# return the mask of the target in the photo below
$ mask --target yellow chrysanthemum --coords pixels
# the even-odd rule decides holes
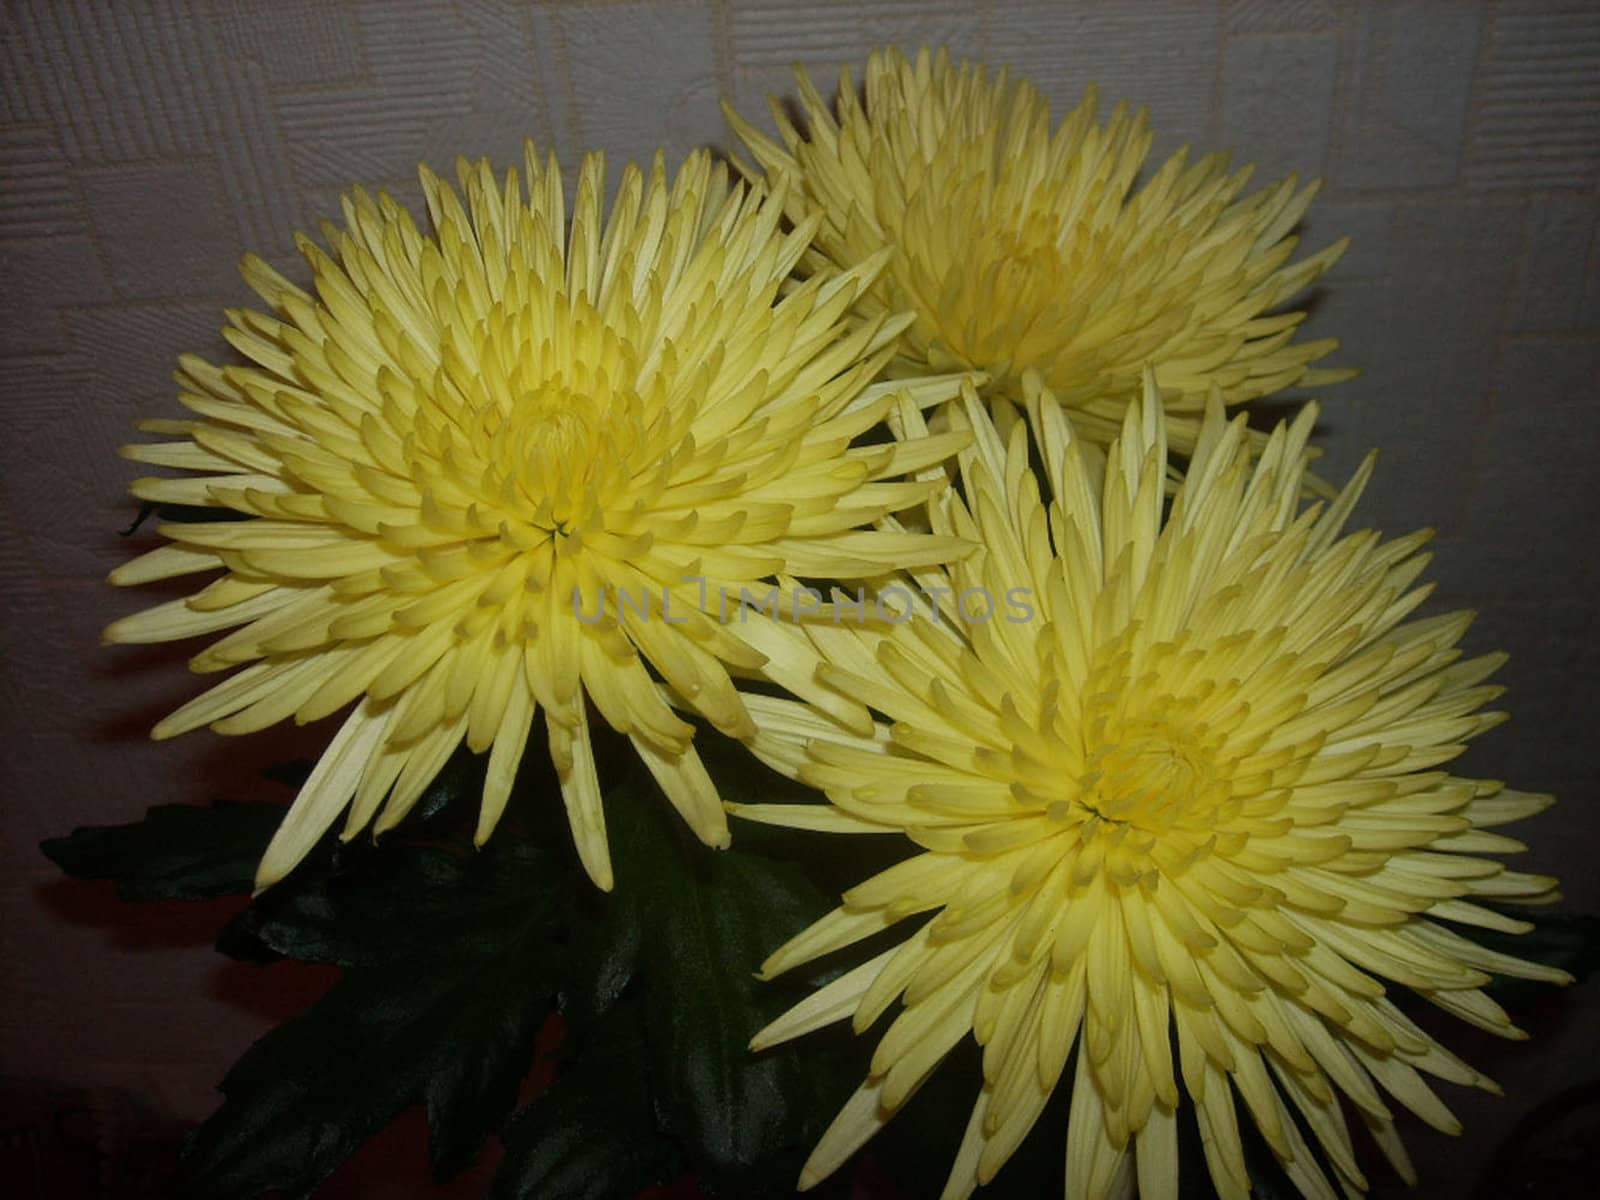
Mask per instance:
[[[758,1048],[848,1017],[863,1032],[900,1000],[860,1087],[814,1150],[800,1184],[825,1178],[886,1121],[969,1030],[983,1047],[983,1083],[944,1196],[963,1197],[995,1174],[1034,1123],[1076,1050],[1067,1143],[1067,1196],[1107,1197],[1134,1171],[1144,1200],[1176,1196],[1179,1081],[1193,1103],[1215,1187],[1225,1198],[1248,1196],[1234,1092],[1306,1196],[1335,1197],[1296,1124],[1310,1128],[1345,1189],[1364,1189],[1341,1109],[1341,1092],[1403,1175],[1411,1174],[1384,1093],[1443,1131],[1459,1126],[1418,1073],[1493,1088],[1421,1030],[1385,995],[1394,983],[1497,1035],[1522,1037],[1482,987],[1493,973],[1564,982],[1565,973],[1485,950],[1450,927],[1527,928],[1475,902],[1548,900],[1554,880],[1511,871],[1484,855],[1523,848],[1488,828],[1540,811],[1550,799],[1448,774],[1443,766],[1504,714],[1479,711],[1499,690],[1482,684],[1501,656],[1458,661],[1467,613],[1413,620],[1427,532],[1388,541],[1369,531],[1340,536],[1371,462],[1329,506],[1299,504],[1312,411],[1277,429],[1254,462],[1242,421],[1208,410],[1186,481],[1163,516],[1167,442],[1153,382],[1106,455],[1080,437],[1048,394],[1029,389],[1030,422],[1002,403],[993,424],[973,395],[952,414],[977,434],[960,463],[964,494],[934,501],[934,529],[977,539],[987,549],[949,570],[904,576],[884,601],[897,626],[811,629],[828,683],[874,707],[886,720],[864,737],[793,701],[760,700],[756,751],[778,769],[825,790],[834,806],[755,805],[742,815],[801,828],[863,832],[904,830],[924,851],[845,893],[843,905],[776,951],[763,970],[775,975],[931,911],[917,932],[821,989],[757,1036]],[[1047,506],[1029,461],[1028,424],[1035,425],[1051,498]]]
[[[893,48],[871,54],[863,104],[846,70],[834,109],[799,70],[806,133],[802,134],[774,101],[781,146],[727,109],[730,120],[764,171],[798,181],[787,202],[794,219],[822,214],[815,250],[801,261],[811,271],[838,270],[888,246],[892,264],[856,304],[864,317],[908,310],[916,315],[890,371],[903,375],[969,369],[988,372],[994,392],[1019,400],[1022,374],[1034,368],[1075,417],[1081,435],[1103,444],[1114,437],[1146,364],[1154,364],[1168,412],[1168,437],[1181,453],[1191,450],[1210,388],[1235,405],[1295,384],[1315,386],[1347,377],[1349,372],[1308,368],[1338,345],[1334,340],[1290,341],[1304,313],[1274,311],[1340,257],[1344,241],[1291,265],[1293,230],[1318,189],[1288,180],[1241,198],[1252,170],[1229,171],[1226,155],[1210,155],[1191,165],[1182,150],[1135,191],[1151,140],[1143,110],[1134,116],[1121,104],[1104,125],[1097,118],[1095,90],[1052,132],[1049,106],[1032,84],[923,50],[913,62]]]
[[[191,660],[195,671],[240,670],[157,725],[156,738],[200,727],[241,734],[284,720],[315,721],[353,704],[260,864],[262,886],[281,878],[348,806],[344,836],[398,822],[460,742],[490,754],[477,834],[481,843],[502,813],[537,707],[542,709],[575,841],[591,878],[609,888],[611,875],[585,699],[632,742],[670,800],[705,843],[726,845],[729,831],[717,795],[666,692],[728,734],[748,737],[754,726],[727,672],[763,667],[759,621],[727,626],[714,619],[719,594],[775,575],[854,577],[948,556],[952,540],[862,529],[884,513],[923,501],[933,484],[893,479],[951,453],[951,437],[850,448],[892,401],[874,384],[901,321],[847,322],[848,305],[883,265],[879,258],[776,298],[813,232],[814,221],[782,230],[782,198],[730,184],[725,168],[696,153],[670,183],[659,155],[648,178],[630,165],[606,222],[602,156],[584,160],[569,234],[559,169],[527,148],[525,201],[515,171],[498,181],[487,163],[458,165],[465,202],[424,168],[421,178],[436,233],[426,236],[391,198],[356,191],[344,201],[345,230],[325,226],[331,254],[300,240],[315,275],[314,297],[251,256],[243,274],[278,315],[234,311],[227,338],[254,365],[221,369],[188,355],[178,376],[192,420],[147,422],[143,427],[181,440],[125,448],[132,460],[201,473],[198,477],[138,480],[132,492],[145,500],[226,507],[256,519],[162,526],[171,542],[117,569],[111,581],[126,585],[221,568],[223,575],[195,594],[113,623],[109,642],[155,642],[233,630]],[[946,398],[934,381],[920,401]]]

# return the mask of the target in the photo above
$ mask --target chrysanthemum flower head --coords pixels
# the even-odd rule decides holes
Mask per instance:
[[[1565,974],[1481,948],[1458,928],[1526,929],[1482,902],[1550,899],[1554,880],[1509,870],[1489,855],[1523,848],[1490,828],[1542,810],[1549,798],[1450,774],[1446,765],[1504,714],[1483,711],[1499,656],[1463,660],[1457,648],[1468,614],[1417,618],[1426,533],[1395,539],[1342,530],[1371,464],[1329,505],[1301,506],[1310,409],[1252,454],[1242,421],[1208,410],[1186,480],[1165,508],[1165,427],[1153,380],[1106,455],[1080,437],[1048,394],[1032,389],[1030,422],[1002,403],[994,423],[973,397],[955,412],[977,435],[961,462],[962,492],[933,502],[934,527],[979,540],[987,549],[950,569],[902,577],[885,606],[899,625],[811,630],[829,683],[870,704],[884,719],[864,737],[793,701],[761,700],[755,749],[773,766],[825,790],[833,805],[758,805],[741,810],[752,819],[840,832],[904,831],[923,851],[845,893],[842,906],[774,952],[764,969],[772,975],[879,934],[915,914],[933,914],[913,934],[824,987],[757,1036],[760,1047],[847,1017],[863,1032],[899,1002],[863,1083],[814,1150],[801,1185],[823,1178],[867,1140],[970,1031],[983,1048],[983,1080],[944,1195],[961,1198],[997,1173],[1068,1073],[1067,1195],[1082,1200],[1110,1195],[1131,1169],[1146,1200],[1177,1196],[1177,1109],[1191,1103],[1219,1194],[1248,1196],[1236,1097],[1307,1197],[1337,1195],[1300,1133],[1308,1127],[1343,1188],[1364,1189],[1341,1106],[1346,1100],[1402,1174],[1411,1174],[1393,1122],[1395,1101],[1447,1132],[1458,1125],[1422,1077],[1493,1087],[1410,1020],[1389,996],[1396,984],[1496,1035],[1522,1036],[1482,987],[1494,973],[1563,982]],[[1029,464],[1029,423],[1037,428],[1049,497]]]
[[[1152,142],[1145,115],[1118,105],[1108,121],[1099,120],[1095,89],[1054,129],[1047,102],[1029,82],[923,50],[913,61],[892,47],[870,55],[862,100],[846,70],[834,106],[799,72],[804,132],[773,102],[782,145],[728,110],[729,118],[763,170],[798,181],[787,202],[795,218],[821,214],[815,250],[802,263],[811,270],[839,269],[887,246],[892,264],[856,305],[860,314],[915,313],[891,370],[905,375],[967,368],[989,373],[993,392],[1019,399],[1023,373],[1035,369],[1075,418],[1081,435],[1104,444],[1116,434],[1124,410],[1138,395],[1141,368],[1152,362],[1169,412],[1168,435],[1177,450],[1191,450],[1207,396],[1213,387],[1232,405],[1296,384],[1315,386],[1349,374],[1310,367],[1337,346],[1335,340],[1291,341],[1304,313],[1275,311],[1340,257],[1343,241],[1293,264],[1294,228],[1318,189],[1288,179],[1246,196],[1251,170],[1231,171],[1223,154],[1191,162],[1181,150],[1141,186],[1135,184]]]
[[[436,233],[424,234],[392,199],[357,190],[344,200],[345,229],[325,227],[329,250],[300,241],[316,279],[309,294],[252,256],[243,272],[276,313],[232,312],[228,339],[252,365],[220,368],[188,355],[178,377],[192,419],[144,424],[177,440],[126,448],[127,458],[198,474],[136,481],[133,494],[150,501],[222,507],[254,519],[163,525],[168,543],[115,571],[118,585],[221,570],[197,593],[118,621],[105,632],[111,642],[156,642],[231,630],[191,660],[196,671],[239,670],[156,726],[157,738],[208,725],[225,734],[323,718],[352,706],[260,864],[263,886],[283,876],[346,808],[345,837],[400,821],[459,743],[490,754],[477,837],[487,838],[504,806],[538,708],[585,868],[602,888],[612,884],[588,708],[629,737],[672,803],[707,844],[726,845],[729,830],[714,788],[669,697],[736,737],[754,730],[728,672],[763,666],[752,625],[726,627],[699,608],[706,597],[783,573],[833,578],[879,573],[902,558],[930,563],[953,552],[953,540],[863,529],[884,513],[921,501],[932,485],[895,479],[951,452],[949,438],[851,448],[891,402],[874,380],[890,351],[896,320],[846,324],[846,309],[882,266],[881,257],[778,297],[815,226],[782,229],[782,201],[729,182],[725,169],[697,153],[669,180],[660,156],[648,176],[629,166],[607,221],[603,157],[584,159],[568,235],[560,170],[528,147],[525,181],[461,162],[459,195],[424,169],[422,180]]]

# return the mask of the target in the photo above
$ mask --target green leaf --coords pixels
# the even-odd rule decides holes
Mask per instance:
[[[709,1194],[749,1198],[792,1194],[801,1161],[853,1084],[838,1053],[820,1052],[828,1038],[752,1055],[747,1046],[752,1034],[807,992],[807,980],[760,983],[754,974],[771,950],[830,908],[832,901],[793,863],[742,848],[714,851],[698,843],[643,773],[607,793],[606,812],[617,885],[614,893],[578,892],[572,956],[561,1000],[572,1038],[571,1058],[554,1091],[519,1118],[493,1194],[506,1197],[620,1195],[662,1162],[653,1149],[665,1137]],[[632,1154],[603,1153],[620,1179],[588,1192],[582,1185],[590,1133],[602,1145],[632,1145]],[[638,1023],[619,1056],[612,1023]],[[615,1093],[624,1074],[629,1088],[649,1087],[645,1098]],[[792,851],[807,839],[768,842]]]
[[[237,926],[280,954],[301,961],[349,967],[387,966],[424,957],[468,960],[494,953],[526,916],[530,894],[547,889],[557,874],[543,853],[530,843],[506,842],[479,852],[410,844],[387,845],[349,860],[341,869],[296,888],[270,891],[235,921]]]
[[[843,1073],[815,1046],[788,1045],[757,1055],[747,1049],[752,1034],[806,993],[805,981],[760,982],[754,975],[768,953],[833,906],[796,865],[738,848],[711,852],[693,840],[661,797],[641,789],[615,793],[610,809],[618,885],[609,916],[610,944],[634,947],[646,1019],[648,1065],[663,1124],[682,1144],[687,1158],[711,1186],[739,1196],[791,1193],[800,1161],[831,1115],[836,1079]]]
[[[212,806],[164,805],[151,808],[143,820],[129,825],[79,828],[66,837],[44,841],[40,849],[66,873],[78,878],[116,881],[118,894],[126,900],[205,899],[251,892],[256,866],[285,810],[279,805],[222,802]]]
[[[548,1089],[515,1120],[505,1134],[506,1154],[489,1191],[491,1200],[610,1200],[631,1195],[675,1173],[673,1148],[657,1130],[647,1075],[638,1068],[645,1056],[646,1038],[644,1022],[636,1004],[626,1003],[609,1008],[581,1037],[569,1041],[569,1064]]]
[[[570,884],[568,874],[536,843],[509,841],[478,854],[426,846],[384,845],[338,872],[264,898],[244,923],[265,945],[296,958],[346,965],[343,980],[312,1008],[260,1039],[221,1084],[226,1103],[195,1134],[180,1166],[176,1189],[182,1195],[250,1198],[270,1189],[303,1195],[402,1109],[420,1101],[427,1106],[434,1173],[442,1179],[475,1158],[485,1135],[510,1111],[555,987],[555,902]]]

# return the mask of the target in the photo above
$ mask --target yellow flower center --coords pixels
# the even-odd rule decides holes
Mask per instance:
[[[1200,817],[1213,806],[1206,795],[1210,766],[1198,749],[1175,739],[1171,731],[1156,729],[1142,736],[1137,732],[1117,742],[1100,747],[1089,755],[1087,773],[1078,780],[1079,802],[1102,819],[1127,823],[1156,833],[1185,818]]]
[[[922,314],[936,330],[930,349],[943,348],[961,367],[985,370],[1003,378],[1018,376],[1029,366],[1048,365],[1060,346],[1061,329],[1071,324],[1072,290],[1060,244],[1060,218],[1048,211],[1001,211],[970,231],[972,238],[959,251],[964,262],[950,262],[945,269],[948,295]]]
[[[1221,833],[1240,812],[1244,793],[1259,793],[1258,781],[1238,778],[1239,764],[1250,748],[1235,737],[1250,710],[1239,698],[1237,684],[1194,679],[1194,668],[1205,658],[1182,638],[1142,652],[1138,667],[1129,649],[1138,630],[1135,625],[1104,650],[1091,675],[1079,719],[1069,729],[1056,725],[1051,755],[1064,781],[1059,799],[1047,806],[1048,816],[1074,834],[1065,849],[1077,855],[1094,848],[1084,867],[1101,864],[1120,882],[1129,883],[1151,870],[1181,870],[1210,853]]]
[[[559,375],[513,404],[493,433],[496,494],[505,495],[508,483],[522,513],[533,524],[562,536],[570,534],[615,503],[631,477],[634,454],[641,436],[637,397],[625,390],[595,389],[573,389]]]
[[[656,387],[639,387],[637,354],[586,301],[538,295],[509,312],[500,304],[484,319],[464,318],[447,331],[440,369],[416,389],[418,404],[408,441],[412,475],[420,481],[438,521],[493,555],[534,553],[528,565],[535,588],[546,586],[555,564],[548,551],[568,557],[581,551],[593,536],[606,532],[637,538],[638,517],[651,495],[651,482],[671,460],[672,428]],[[551,303],[571,308],[569,321],[556,324],[557,336],[532,337],[538,310]]]

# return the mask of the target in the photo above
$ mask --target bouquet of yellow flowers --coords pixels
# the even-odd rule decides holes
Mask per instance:
[[[625,167],[609,200],[604,154],[585,156],[570,199],[558,164],[529,146],[521,171],[461,161],[455,187],[422,168],[428,227],[386,195],[352,190],[321,245],[303,237],[305,287],[252,255],[242,269],[265,309],[228,314],[235,364],[179,359],[180,416],[148,420],[127,459],[180,473],[135,480],[160,539],[112,574],[117,586],[194,576],[195,588],[107,627],[109,643],[208,639],[190,665],[219,679],[158,724],[154,737],[329,721],[329,738],[289,806],[161,807],[137,826],[80,830],[45,847],[69,873],[115,879],[130,898],[254,895],[220,940],[230,954],[337,964],[342,982],[241,1059],[178,1167],[181,1193],[232,1198],[310,1190],[403,1108],[426,1105],[435,1174],[448,1176],[501,1137],[495,1197],[619,1197],[689,1173],[714,1195],[847,1194],[858,1150],[876,1156],[894,1196],[1000,1194],[1175,1198],[1202,1182],[1230,1199],[1280,1179],[1314,1200],[1366,1191],[1371,1147],[1411,1181],[1396,1109],[1449,1133],[1460,1128],[1428,1080],[1495,1088],[1416,1019],[1426,1005],[1502,1037],[1524,1037],[1494,994],[1495,976],[1561,984],[1567,971],[1515,953],[1520,908],[1554,898],[1555,879],[1506,868],[1506,826],[1551,800],[1450,769],[1469,740],[1499,724],[1496,656],[1462,658],[1468,612],[1425,609],[1428,531],[1387,538],[1355,522],[1371,458],[1346,482],[1314,475],[1316,402],[1271,428],[1250,427],[1250,402],[1347,378],[1288,305],[1340,257],[1343,242],[1300,256],[1293,232],[1317,190],[1289,179],[1258,188],[1220,154],[1147,168],[1146,118],[1088,96],[1059,122],[1029,82],[935,53],[887,49],[829,100],[800,72],[798,111],[777,107],[777,139],[728,108],[741,154]],[[540,1045],[561,1059],[537,1096],[518,1095]]]

